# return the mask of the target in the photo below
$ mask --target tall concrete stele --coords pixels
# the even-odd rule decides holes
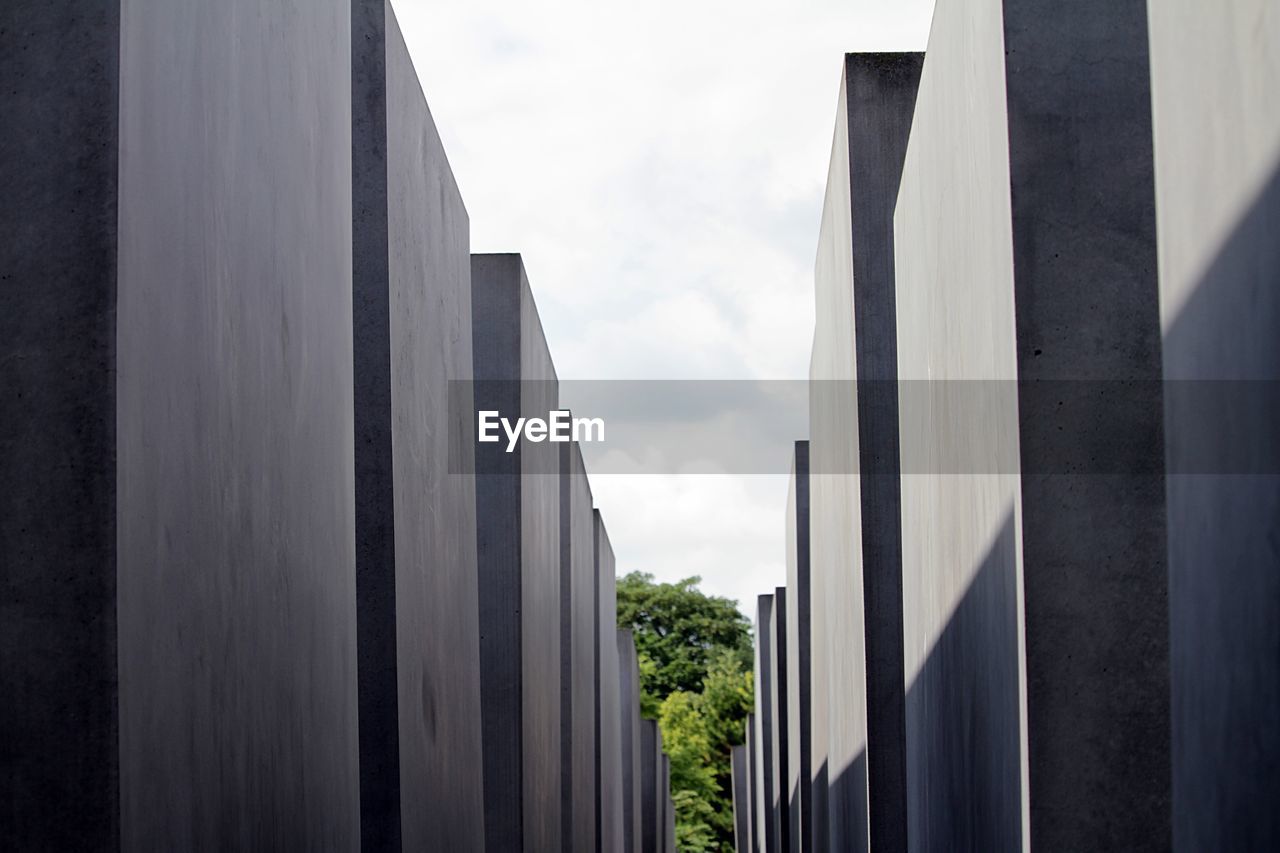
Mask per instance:
[[[559,849],[562,843],[561,544],[560,444],[520,442],[510,454],[501,443],[478,444],[476,462],[477,520],[481,637],[481,687],[484,733],[485,838],[490,848],[533,851]],[[472,294],[477,410],[518,413],[523,417],[543,417],[558,406],[558,382],[520,256],[508,254],[472,256]]]
[[[892,94],[884,76],[854,95],[857,74],[886,58],[849,57],[822,227],[811,396],[810,555],[813,809],[827,806],[812,849],[936,849],[1273,849],[1280,841],[1280,681],[1280,573],[1273,543],[1280,525],[1280,455],[1276,441],[1280,258],[1276,175],[1280,168],[1280,10],[1260,0],[1058,4],[1041,0],[939,0],[918,83]],[[783,673],[771,661],[777,637],[757,631],[757,709],[751,746],[767,766],[783,733],[766,714]],[[900,741],[891,693],[875,694],[895,665],[905,689]],[[903,799],[884,760],[901,743]],[[894,628],[894,573],[900,553],[900,624]],[[766,789],[777,766],[752,775]],[[900,631],[900,661],[890,652]]]
[[[569,442],[558,445],[560,480],[560,579],[561,811],[562,839],[567,850],[594,849],[596,845],[598,793],[595,696],[596,690],[598,591],[596,580],[596,534],[592,495],[579,444]]]
[[[894,216],[902,482],[904,631],[907,693],[908,840],[912,850],[944,849],[969,838],[983,848],[1165,850],[1170,845],[1168,637],[1160,348],[1146,19],[1142,5],[1095,0],[1067,5],[1040,0],[942,0],[935,12]]]
[[[1161,321],[1163,335],[1170,581],[1170,649],[1173,701],[1172,737],[1173,841],[1177,851],[1280,849],[1280,615],[1280,443],[1280,393],[1280,203],[1280,111],[1275,108],[1280,82],[1280,8],[1268,0],[1149,0]]]
[[[905,698],[902,640],[902,548],[900,491],[895,268],[892,219],[923,59],[919,53],[870,53],[845,56],[815,270],[817,314],[810,369],[809,513],[811,622],[813,849],[906,851]]]
[[[472,349],[469,220],[393,11],[385,0],[354,0],[352,7],[353,320],[354,332],[356,571],[362,847],[366,850],[423,849],[434,846],[460,851],[484,849],[479,628],[477,581],[475,479],[456,473],[470,469],[474,430],[471,401]]]
[[[291,6],[248,0],[211,4],[185,0],[155,4],[15,0],[0,7],[0,470],[0,570],[4,611],[0,661],[0,723],[6,746],[0,785],[0,845],[16,850],[284,849],[350,850],[360,842],[353,425],[351,5],[329,0]]]
[[[795,442],[786,513],[787,550],[786,643],[787,687],[785,701],[787,712],[787,769],[784,792],[788,804],[789,824],[789,850],[813,850],[813,803],[811,729],[811,608],[810,587],[809,442]]]

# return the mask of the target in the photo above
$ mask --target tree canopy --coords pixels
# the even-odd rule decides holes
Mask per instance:
[[[618,624],[632,629],[640,665],[642,714],[658,719],[671,768],[671,785],[679,850],[691,852],[733,850],[733,834],[730,747],[741,742],[745,718],[753,703],[752,668],[752,642],[749,622],[729,599],[704,595],[697,587],[701,579],[695,576],[673,584],[656,583],[652,575],[635,572],[619,579],[617,587]]]

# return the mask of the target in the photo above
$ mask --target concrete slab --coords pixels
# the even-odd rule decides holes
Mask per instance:
[[[809,486],[809,446],[807,440],[795,443],[786,512],[787,564],[786,628],[788,751],[786,792],[789,808],[790,849],[797,851],[813,850],[811,739],[811,636]]]
[[[661,812],[661,804],[658,795],[662,772],[661,737],[656,720],[642,719],[640,724],[641,738],[641,831],[640,850],[644,853],[654,853],[658,850],[660,841],[659,824]]]
[[[541,851],[561,849],[560,518],[559,444],[520,442],[511,454],[498,444],[477,445],[477,522],[481,639],[481,685],[484,740],[485,831],[490,849]],[[472,290],[475,404],[480,409],[543,417],[558,406],[555,371],[519,255],[472,255]]]
[[[755,698],[755,742],[757,749],[756,800],[757,820],[757,843],[760,850],[773,853],[779,849],[777,813],[775,807],[775,745],[776,733],[774,703],[771,698],[776,690],[776,678],[773,666],[773,643],[771,627],[774,602],[772,595],[760,595],[757,600],[755,627],[755,655],[754,668]]]
[[[1280,849],[1280,682],[1280,581],[1274,545],[1280,535],[1280,480],[1275,451],[1280,412],[1274,383],[1280,376],[1280,246],[1274,237],[1280,217],[1280,118],[1273,99],[1280,82],[1280,15],[1274,4],[1259,0],[1226,0],[1213,4],[1170,0],[1149,3],[1161,313],[1162,317],[1168,480],[1173,849]]]
[[[846,55],[815,275],[819,309],[811,366],[811,398],[814,597],[825,604],[811,615],[821,640],[814,645],[813,775],[822,779],[813,793],[814,822],[830,831],[829,840],[818,831],[812,844],[824,848],[905,850],[905,780],[901,627],[901,521],[899,515],[895,305],[892,217],[922,62],[918,53],[870,53]],[[832,717],[827,708],[845,709]]]
[[[669,759],[664,760],[666,788],[663,830],[663,853],[676,853],[675,816],[674,804],[670,792],[670,768]]]
[[[762,797],[759,791],[762,771],[760,766],[758,732],[755,714],[748,713],[745,725],[745,740],[748,753],[748,783],[747,787],[748,801],[748,829],[751,843],[749,848],[752,852],[760,850],[762,842],[759,832],[761,818],[759,806]]]
[[[746,744],[731,747],[731,760],[732,800],[734,812],[734,835],[735,849],[741,853],[752,850],[750,795],[750,771],[749,748]]]
[[[469,220],[393,12],[386,0],[358,0],[352,6],[354,269],[357,626],[360,668],[361,794],[362,847],[368,850],[444,848],[455,850],[484,849],[480,681],[474,478],[450,473],[473,467],[450,459],[450,454],[474,452],[470,399],[454,407],[442,405],[452,390],[470,394],[472,372]]]
[[[596,623],[599,613],[596,567],[595,522],[591,490],[578,443],[559,443],[560,469],[560,596],[561,796],[562,834],[565,850],[594,850],[596,846],[596,811],[599,786],[597,777],[596,706],[598,695],[596,665]]]
[[[787,637],[787,589],[778,586],[774,592],[769,624],[770,643],[769,660],[773,681],[768,698],[773,716],[772,735],[772,766],[771,775],[773,816],[776,823],[776,848],[784,853],[791,850],[791,815],[787,789],[789,754],[788,690],[790,680],[788,666]]]
[[[256,0],[209,4],[186,0],[158,5],[127,0],[120,5],[118,302],[116,308],[117,633],[119,670],[120,844],[126,850],[246,848],[348,850],[360,845],[353,433],[351,15],[349,3],[326,0],[293,8]]]
[[[601,850],[625,851],[626,845],[624,832],[622,715],[620,666],[616,610],[616,560],[601,513],[593,510],[596,600],[594,635],[596,652],[595,724],[598,789],[595,793],[597,837],[595,848]]]
[[[921,382],[900,401],[902,484],[903,572],[909,837],[911,849],[951,849],[961,838],[982,848],[1164,849],[1168,848],[1167,661],[1159,342],[1154,279],[1154,235],[1145,15],[1132,5],[1092,2],[1067,8],[1039,0],[953,0],[937,6],[894,218],[899,376]],[[979,467],[944,475],[959,448]]]
[[[639,672],[633,637],[630,629],[620,629],[617,633],[620,680],[622,771],[622,820],[624,828],[624,853],[638,853],[643,836],[642,821],[643,800],[642,759]]]

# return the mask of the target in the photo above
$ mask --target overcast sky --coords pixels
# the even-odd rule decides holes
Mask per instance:
[[[813,328],[813,268],[844,51],[924,49],[933,0],[852,0],[792,3],[706,0],[463,2],[400,0],[394,4],[470,215],[473,252],[522,252],[559,377],[563,379],[806,379]],[[699,574],[706,590],[738,600],[749,614],[757,595],[785,582],[785,476],[594,475],[591,483],[617,555],[619,575],[639,568],[667,581]]]

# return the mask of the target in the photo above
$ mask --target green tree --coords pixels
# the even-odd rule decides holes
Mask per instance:
[[[667,696],[678,691],[699,693],[711,659],[717,651],[727,649],[735,654],[743,669],[750,671],[753,663],[750,624],[730,599],[704,595],[697,587],[701,578],[692,577],[676,583],[655,583],[652,575],[633,571],[617,581],[617,617],[619,626],[632,628],[641,670],[642,712],[651,717],[657,717],[659,703]]]
[[[741,742],[745,717],[753,703],[751,634],[749,624],[729,599],[707,596],[696,588],[701,579],[694,577],[675,584],[656,584],[651,574],[631,573],[618,581],[618,625],[632,628],[640,664],[642,712],[658,719],[671,768],[671,786],[679,850],[688,852],[733,850],[730,753],[732,745]]]

